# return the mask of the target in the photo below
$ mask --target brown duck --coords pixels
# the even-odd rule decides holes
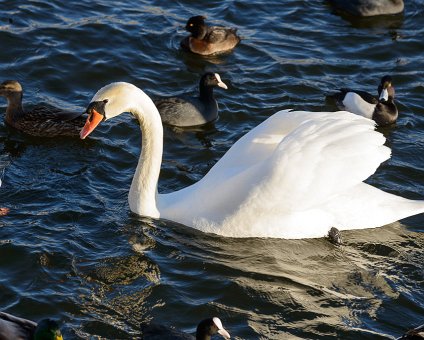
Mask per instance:
[[[0,96],[5,96],[8,102],[5,119],[6,123],[15,128],[27,134],[34,136],[46,137],[67,136],[79,136],[79,132],[85,124],[85,117],[80,113],[65,111],[55,107],[46,105],[38,105],[27,111],[24,110],[22,103],[23,92],[22,87],[18,81],[14,80],[7,80],[0,84]]]
[[[182,48],[197,54],[204,55],[219,54],[231,50],[239,43],[241,39],[237,34],[235,28],[230,28],[206,25],[205,21],[206,17],[202,16],[193,16],[188,20],[185,29],[192,34],[181,41]]]

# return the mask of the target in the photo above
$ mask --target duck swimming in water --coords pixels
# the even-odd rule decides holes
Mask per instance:
[[[221,335],[224,339],[230,339],[230,335],[223,327],[221,320],[217,317],[214,317],[203,320],[198,324],[195,337],[189,334],[165,326],[152,324],[152,325],[142,327],[143,336],[142,337],[143,340],[164,340],[168,339],[177,340],[210,340],[213,335],[217,334]]]
[[[6,97],[8,104],[6,111],[5,120],[7,124],[29,135],[43,137],[70,136],[79,136],[79,130],[84,126],[86,117],[83,117],[81,113],[74,113],[50,106],[46,105],[38,105],[27,111],[22,106],[23,90],[21,84],[15,80],[7,80],[0,84],[0,96]]]
[[[328,96],[335,99],[339,108],[362,116],[374,120],[378,126],[386,126],[395,123],[398,117],[398,110],[394,101],[395,93],[391,76],[386,75],[382,78],[378,87],[378,98],[375,97],[367,92],[344,88],[334,95]]]
[[[222,53],[232,49],[242,40],[237,34],[235,28],[230,28],[214,26],[208,26],[205,22],[206,17],[202,16],[193,16],[188,21],[185,27],[187,31],[192,34],[188,37],[184,38],[181,42],[181,46],[182,48],[197,54],[204,55],[209,55]]]
[[[43,319],[38,324],[30,320],[20,318],[4,312],[0,312],[0,340],[63,340],[62,334],[56,321],[49,319]]]
[[[154,100],[154,102],[161,116],[163,124],[180,127],[190,127],[202,125],[216,120],[218,116],[218,104],[213,94],[213,88],[217,86],[226,89],[227,89],[226,83],[223,83],[218,73],[209,73],[204,74],[201,78],[199,84],[199,96],[194,97],[187,95],[177,97],[161,98]]]

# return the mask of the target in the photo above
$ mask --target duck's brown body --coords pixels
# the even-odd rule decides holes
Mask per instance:
[[[80,113],[74,113],[66,111],[47,105],[38,105],[27,111],[23,110],[22,101],[23,93],[21,85],[17,81],[9,80],[0,84],[0,95],[5,96],[8,102],[8,106],[6,110],[5,120],[7,124],[29,135],[43,137],[70,136],[79,136],[79,132],[85,123],[85,117]]]
[[[233,49],[242,39],[236,33],[237,30],[233,28],[229,28],[213,26],[209,27],[204,21],[205,17],[201,16],[196,16],[189,19],[186,25],[186,30],[190,32],[191,36],[184,38],[181,42],[181,46],[185,49],[197,54],[204,55],[209,55],[222,53]]]

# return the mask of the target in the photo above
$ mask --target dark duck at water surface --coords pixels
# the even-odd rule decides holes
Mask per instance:
[[[43,137],[70,136],[78,136],[80,129],[84,126],[86,117],[82,117],[82,113],[76,113],[67,111],[48,105],[40,105],[34,106],[31,110],[25,111],[22,104],[23,90],[19,82],[15,80],[7,80],[0,84],[0,96],[6,97],[8,104],[6,111],[5,120],[7,124],[29,135]]]
[[[335,99],[336,103],[339,108],[374,120],[378,126],[386,126],[395,123],[398,117],[398,110],[394,101],[395,93],[391,76],[386,76],[383,76],[378,87],[378,98],[375,97],[367,92],[344,88],[334,95],[328,96]]]
[[[157,325],[153,324],[148,326],[143,326],[142,329],[143,334],[142,339],[147,340],[210,340],[214,334],[219,334],[225,339],[230,339],[230,334],[223,328],[222,323],[220,319],[216,317],[203,320],[198,324],[196,331],[196,337],[189,334],[178,331],[178,330],[161,325]]]
[[[403,0],[328,0],[337,10],[342,11],[355,16],[366,17],[380,15],[391,15],[401,13],[404,9],[404,4]]]
[[[0,340],[63,340],[62,334],[56,321],[49,319],[43,319],[38,324],[30,320],[20,318],[4,312],[0,312]]]
[[[218,73],[205,73],[201,78],[199,82],[199,96],[195,97],[185,95],[177,97],[161,98],[154,99],[154,102],[161,116],[162,123],[173,126],[182,127],[190,127],[202,125],[216,120],[218,116],[218,104],[213,94],[213,88],[217,86],[226,89],[228,88],[222,81]]]
[[[202,16],[193,16],[188,21],[185,28],[191,35],[183,39],[181,43],[182,48],[197,54],[204,55],[209,55],[222,53],[231,50],[239,43],[241,39],[237,34],[235,28],[230,28],[214,26],[208,26],[205,22],[206,17]]]

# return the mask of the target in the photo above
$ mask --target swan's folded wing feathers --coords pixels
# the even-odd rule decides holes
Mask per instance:
[[[350,188],[354,187],[373,174],[379,164],[390,156],[390,150],[383,145],[385,140],[382,135],[374,130],[374,122],[348,112],[313,113],[309,112],[281,112],[266,121],[241,138],[210,171],[205,177],[193,185],[163,197],[163,217],[173,219],[205,231],[214,232],[229,236],[267,236],[292,238],[307,237],[316,237],[325,235],[332,224],[337,222],[336,216],[328,208],[329,204]],[[309,229],[309,225],[315,226]]]
[[[298,210],[308,209],[321,204],[330,198],[361,182],[371,176],[382,162],[390,157],[390,149],[384,146],[385,138],[379,133],[375,131],[373,122],[346,112],[339,112],[335,113],[320,113],[322,117],[307,120],[283,139],[262,171],[266,180],[262,181],[270,188],[263,193],[273,194],[272,188],[285,188],[283,195],[279,189],[274,190],[276,197],[266,198],[289,209]]]
[[[262,162],[270,156],[283,138],[305,120],[310,113],[297,111],[292,113],[290,110],[284,110],[276,113],[237,140],[232,146],[214,166],[210,169],[209,173],[216,177],[220,173],[226,173],[228,169],[241,168],[245,168]]]

